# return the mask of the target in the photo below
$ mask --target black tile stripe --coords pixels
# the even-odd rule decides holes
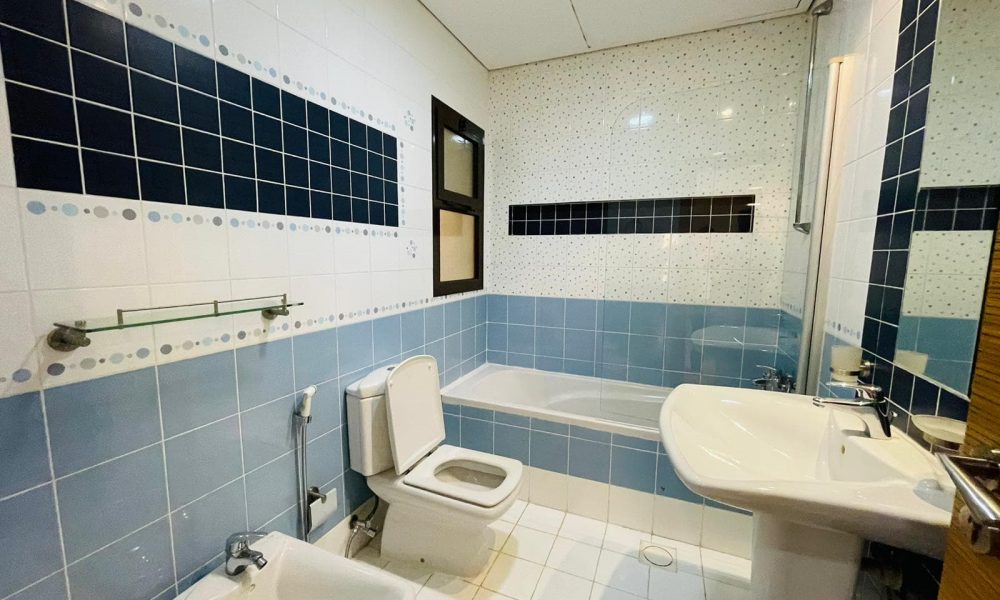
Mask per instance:
[[[532,204],[510,205],[508,211],[508,235],[654,234],[673,233],[749,233],[753,231],[755,216],[755,196],[750,195],[686,198],[671,198],[570,203]]]
[[[1000,203],[1000,185],[921,189],[918,194],[914,219],[914,231],[951,231],[996,230]]]
[[[0,2],[0,37],[13,135],[17,183],[22,187],[143,199],[174,203],[398,226],[398,175],[395,136],[304,99],[74,1],[67,1],[65,14],[60,0],[45,0],[30,10],[8,10]]]

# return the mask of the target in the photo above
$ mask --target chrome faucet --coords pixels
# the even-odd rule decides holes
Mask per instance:
[[[267,565],[267,561],[261,552],[250,549],[250,543],[263,538],[266,534],[254,532],[241,532],[230,535],[225,544],[225,570],[228,575],[234,576],[243,572],[250,566],[254,566],[258,569],[262,569]]]
[[[789,393],[793,391],[795,386],[795,380],[789,375],[785,373],[780,369],[766,365],[757,365],[757,368],[763,369],[763,376],[753,380],[753,384],[757,387],[763,390]]]
[[[889,400],[883,395],[883,391],[880,386],[861,383],[840,382],[834,381],[827,383],[827,387],[854,390],[855,394],[855,400],[816,397],[812,400],[814,405],[819,406],[834,405],[855,408],[858,415],[865,423],[867,428],[869,437],[873,439],[891,439],[891,424],[896,414],[891,411]]]

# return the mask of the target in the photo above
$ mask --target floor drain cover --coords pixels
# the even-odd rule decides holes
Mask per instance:
[[[654,566],[661,567],[670,567],[674,562],[674,557],[671,551],[664,547],[653,545],[649,545],[642,548],[640,552],[643,558],[649,563]]]

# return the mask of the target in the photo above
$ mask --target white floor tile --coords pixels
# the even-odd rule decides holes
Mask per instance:
[[[555,534],[559,532],[561,526],[566,513],[560,510],[534,504],[529,504],[524,510],[517,524],[548,533]]]
[[[474,600],[515,600],[508,596],[501,594],[495,592],[484,588],[480,588],[474,597]]]
[[[491,551],[490,556],[486,564],[480,572],[476,576],[463,578],[467,581],[477,586],[481,585],[486,576],[499,554],[499,551]]]
[[[559,537],[555,542],[549,555],[546,565],[557,570],[588,579],[593,580],[600,555],[600,548],[570,539]]]
[[[503,546],[514,527],[514,524],[506,521],[497,521],[492,523],[488,526],[493,534],[493,538],[489,548],[492,550],[498,550]]]
[[[639,596],[645,597],[647,593],[649,574],[649,567],[643,564],[635,557],[622,554],[603,549],[600,556],[594,582]]]
[[[530,600],[532,594],[543,570],[542,566],[528,561],[501,554],[497,558],[483,582],[482,587],[510,597],[516,600]]]
[[[643,598],[629,593],[599,584],[595,583],[592,589],[590,600],[637,600]]]
[[[640,547],[643,542],[649,542],[652,536],[648,533],[626,528],[618,525],[610,524],[607,527],[603,543],[603,547],[612,551],[637,557]]]
[[[606,522],[574,514],[567,514],[559,531],[559,536],[570,539],[597,546],[602,546],[607,526]]]
[[[517,523],[523,512],[527,506],[527,502],[523,500],[516,500],[512,505],[500,518],[500,520],[511,523]]]
[[[427,567],[417,564],[398,561],[390,561],[383,569],[405,579],[411,583],[414,593],[417,593],[420,589],[429,579],[432,575],[433,571]]]
[[[552,569],[547,567],[543,572],[532,596],[532,600],[588,600],[593,583],[590,579],[586,579]]]
[[[653,568],[650,572],[649,585],[649,600],[701,600],[705,597],[704,584],[702,577],[693,574]]]
[[[735,556],[708,549],[701,548],[703,574],[706,579],[711,579],[734,585],[749,588],[751,573],[751,561]]]
[[[472,600],[479,587],[468,582],[458,577],[439,573],[434,573],[417,595],[417,600]]]
[[[709,579],[704,580],[706,595],[706,600],[751,600],[751,593],[749,589]]]
[[[700,575],[702,573],[701,548],[697,546],[680,541],[653,535],[651,543],[665,547],[674,549],[674,555],[677,563],[678,571],[681,571]]]
[[[556,538],[554,535],[519,525],[516,525],[502,548],[500,553],[523,559],[540,564],[545,564]]]

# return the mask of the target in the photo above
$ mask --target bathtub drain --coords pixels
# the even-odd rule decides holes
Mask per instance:
[[[674,562],[674,557],[671,551],[663,547],[654,545],[648,545],[641,548],[640,553],[645,561],[654,566],[661,567],[670,567]]]

